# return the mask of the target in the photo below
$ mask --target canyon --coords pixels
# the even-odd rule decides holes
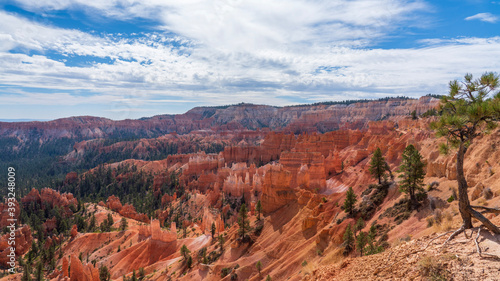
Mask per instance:
[[[459,261],[467,265],[467,280],[481,280],[500,277],[498,271],[481,258],[466,259],[474,249],[474,243],[465,241],[467,248],[462,249],[454,244],[447,250],[457,258],[444,257],[437,242],[426,248],[438,234],[460,227],[461,221],[456,198],[456,170],[454,154],[440,155],[438,145],[446,140],[436,137],[429,125],[437,116],[410,118],[413,110],[417,116],[437,107],[440,100],[430,97],[417,99],[393,99],[361,103],[289,107],[283,108],[246,104],[217,108],[195,108],[182,115],[164,115],[136,120],[115,121],[91,117],[77,117],[52,121],[9,124],[0,123],[0,138],[16,138],[10,149],[21,150],[35,139],[42,143],[65,138],[71,140],[71,147],[57,158],[66,165],[88,161],[90,154],[96,162],[107,160],[91,168],[66,173],[60,182],[42,189],[30,189],[18,203],[20,220],[32,221],[22,214],[40,208],[45,219],[36,230],[27,223],[16,231],[19,243],[16,254],[26,260],[31,257],[30,252],[39,241],[44,240],[40,247],[55,254],[53,265],[44,264],[44,275],[51,280],[100,280],[101,269],[106,268],[111,280],[129,280],[138,276],[144,280],[265,280],[268,276],[274,280],[386,280],[390,278],[423,278],[418,268],[429,255],[445,265],[446,274],[460,280],[466,275],[459,268]],[[500,150],[500,128],[478,137],[467,150],[465,166],[471,204],[494,207],[500,203]],[[406,195],[399,190],[397,174],[403,151],[410,143],[421,152],[426,163],[424,184],[428,195],[418,210],[396,213]],[[356,224],[356,218],[346,215],[343,205],[349,186],[358,197],[356,206],[365,223],[361,230],[367,232],[373,224],[376,228],[377,245],[384,249],[381,253],[360,257],[356,252],[344,257],[342,251],[346,226]],[[378,147],[396,177],[388,182],[385,197],[376,200],[376,180],[369,173],[370,158]],[[500,247],[491,234],[482,230],[481,245],[489,255],[500,254]],[[241,205],[248,207],[249,237],[240,237]],[[131,140],[117,139],[111,143],[105,139],[128,135],[141,136]],[[5,233],[0,239],[0,253],[7,249]],[[21,280],[23,272],[0,280]],[[0,228],[5,228],[7,216],[1,211]],[[494,213],[487,216],[498,225],[500,218]],[[409,263],[396,265],[399,259],[409,258]],[[95,188],[90,196],[84,189],[88,186]],[[115,155],[134,155],[123,160]],[[7,267],[5,260],[0,259],[0,266]],[[470,263],[480,264],[479,269],[471,267]],[[0,203],[0,210],[5,210],[7,205]],[[175,145],[176,153],[167,152]],[[153,154],[163,148],[164,154]],[[93,220],[96,228],[88,228]],[[185,246],[191,253],[183,254]],[[132,180],[141,184],[132,186]]]

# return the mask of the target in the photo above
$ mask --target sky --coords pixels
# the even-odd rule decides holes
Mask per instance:
[[[374,99],[390,96],[418,97],[429,94],[446,94],[449,80],[460,79],[466,72],[478,76],[487,71],[500,72],[500,1],[465,0],[461,1],[381,0],[101,0],[1,0],[0,5],[0,119],[30,119],[43,120],[82,115],[102,116],[116,120],[166,114],[182,113],[194,107],[233,104],[243,102],[278,106],[352,99]]]

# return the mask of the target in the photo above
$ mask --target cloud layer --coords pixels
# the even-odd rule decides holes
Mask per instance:
[[[387,49],[373,48],[377,43],[394,35],[395,30],[403,28],[426,28],[429,23],[422,19],[433,8],[421,1],[371,0],[337,1],[274,0],[168,1],[151,0],[143,1],[124,0],[86,1],[80,0],[38,1],[19,0],[18,4],[24,9],[39,13],[57,10],[77,10],[96,17],[126,21],[147,20],[154,28],[139,34],[90,33],[53,25],[49,18],[41,21],[24,17],[18,14],[0,11],[3,22],[0,26],[0,70],[0,105],[9,105],[17,103],[56,105],[109,105],[105,111],[114,112],[129,110],[130,117],[163,113],[158,107],[151,111],[147,108],[164,104],[185,104],[174,108],[180,113],[194,104],[223,104],[243,102],[263,103],[277,105],[358,98],[374,98],[392,95],[404,95],[416,97],[429,93],[443,93],[446,89],[446,82],[461,76],[466,72],[478,73],[499,68],[500,63],[490,58],[500,56],[500,38],[462,38],[446,40],[422,40],[412,48]]]

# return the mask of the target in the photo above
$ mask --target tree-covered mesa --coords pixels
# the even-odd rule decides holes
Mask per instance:
[[[456,150],[456,165],[458,189],[459,210],[463,221],[463,225],[461,231],[472,228],[472,216],[480,221],[489,229],[495,233],[500,233],[500,229],[492,223],[470,205],[467,190],[468,187],[464,172],[464,162],[465,154],[475,138],[493,129],[497,126],[500,119],[500,92],[495,92],[499,86],[499,76],[494,73],[490,72],[484,74],[480,77],[475,79],[472,74],[466,74],[463,81],[454,80],[449,83],[449,94],[441,98],[440,110],[442,113],[438,121],[432,123],[431,126],[437,133],[437,137],[443,137],[447,140],[447,144],[442,144],[440,150],[443,152],[449,152],[450,147]]]

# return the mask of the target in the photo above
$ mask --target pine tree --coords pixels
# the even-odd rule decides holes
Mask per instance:
[[[369,251],[368,249],[368,254],[373,254],[377,253],[377,250],[375,246],[375,240],[377,233],[377,231],[375,225],[372,224],[370,228],[367,237],[368,235],[368,245]]]
[[[215,234],[216,230],[216,226],[214,221],[211,226],[211,231],[212,239],[214,239]]]
[[[500,93],[498,92],[491,97],[490,94],[499,87],[499,76],[491,72],[483,74],[479,79],[474,80],[472,74],[466,74],[462,83],[455,80],[450,82],[449,87],[450,90],[448,95],[443,97],[441,101],[440,110],[442,114],[439,120],[431,124],[431,128],[436,129],[438,137],[444,136],[451,145],[457,149],[456,165],[458,186],[459,209],[463,222],[463,226],[460,231],[472,228],[472,216],[479,220],[490,230],[494,233],[499,234],[500,229],[492,223],[480,213],[471,207],[468,196],[467,189],[468,187],[463,168],[465,155],[467,150],[475,138],[485,132],[492,129],[498,125],[494,122],[500,120]]]
[[[127,219],[123,217],[122,218],[120,222],[120,229],[121,231],[125,231],[127,229],[128,225]]]
[[[257,219],[259,220],[261,219],[261,215],[262,209],[261,200],[258,200],[256,206],[257,215]]]
[[[359,251],[361,256],[363,256],[364,249],[367,243],[367,235],[365,232],[361,231],[357,237],[356,242],[357,245],[356,245]]]
[[[189,255],[187,261],[187,263],[186,264],[188,268],[191,268],[193,263],[193,261],[191,255]]]
[[[223,247],[225,240],[224,236],[221,233],[219,236],[219,247],[222,254],[223,251]]]
[[[272,279],[270,275],[267,275],[266,280],[267,281],[272,281]]]
[[[411,144],[405,148],[403,153],[402,160],[401,164],[398,170],[402,174],[399,176],[402,180],[400,183],[400,190],[405,193],[409,194],[411,203],[410,208],[414,209],[418,206],[418,202],[416,194],[418,192],[424,192],[423,185],[423,180],[425,176],[425,169],[424,171],[425,164],[422,160],[422,157],[417,149]]]
[[[180,250],[181,257],[182,255],[184,258],[184,260],[187,260],[188,256],[191,252],[187,247],[186,245],[183,245]]]
[[[346,256],[354,249],[354,245],[355,239],[353,233],[351,229],[351,224],[349,224],[346,228],[346,229],[343,236],[344,256],[345,254]]]
[[[110,280],[110,273],[107,267],[105,266],[101,266],[99,269],[99,279],[102,281],[106,281]]]
[[[262,264],[260,260],[256,263],[256,267],[259,273],[259,276],[261,274],[261,270]]]
[[[247,233],[250,229],[250,224],[248,220],[248,217],[246,205],[243,203],[240,208],[238,222],[239,228],[238,232],[242,240],[244,240]]]
[[[364,220],[360,217],[357,221],[354,227],[354,233],[355,237],[357,232],[362,230],[365,226],[365,224]]]
[[[37,267],[35,274],[35,281],[42,281],[44,280],[43,275],[43,267],[42,262],[38,262]]]
[[[382,180],[386,173],[388,165],[387,164],[383,156],[380,148],[377,148],[373,154],[373,155],[369,164],[369,171],[371,175],[378,179],[378,183],[381,184]]]
[[[344,211],[350,215],[348,216],[352,216],[354,211],[354,206],[357,200],[356,196],[351,186],[346,193],[346,199],[345,199],[343,207],[344,207]]]
[[[28,263],[24,264],[23,274],[21,278],[22,281],[32,281],[31,270],[31,268]]]

